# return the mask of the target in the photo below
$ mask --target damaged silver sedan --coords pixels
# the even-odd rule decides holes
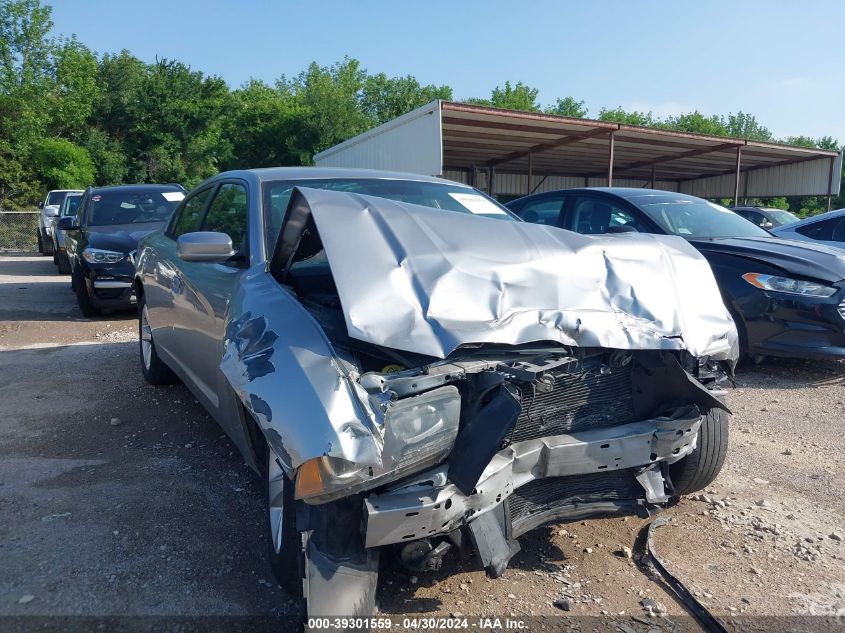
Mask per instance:
[[[160,384],[181,379],[217,420],[265,482],[271,563],[282,585],[306,602],[308,615],[370,614],[374,609],[379,553],[389,547],[414,570],[436,569],[449,550],[470,547],[490,576],[500,575],[518,548],[516,537],[542,524],[629,513],[648,515],[676,496],[704,488],[718,475],[726,451],[728,414],[720,395],[737,355],[736,331],[706,261],[681,238],[635,234],[592,237],[519,221],[500,205],[470,187],[434,178],[358,170],[281,168],[224,173],[201,184],[179,205],[167,229],[144,238],[139,250],[135,290],[138,297],[142,370],[149,383]]]

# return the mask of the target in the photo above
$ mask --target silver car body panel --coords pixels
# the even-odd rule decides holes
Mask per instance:
[[[708,355],[717,359],[737,359],[737,333],[706,260],[681,237],[636,234],[587,236],[544,225],[494,220],[356,194],[302,188],[329,261],[350,336],[376,345],[444,358],[460,346],[490,343],[514,345],[543,341],[572,346],[629,349],[686,350],[696,356]]]

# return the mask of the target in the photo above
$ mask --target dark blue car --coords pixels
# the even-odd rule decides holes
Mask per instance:
[[[526,221],[555,226],[585,234],[605,234],[639,232],[682,236],[695,246],[710,263],[726,304],[737,324],[742,354],[813,358],[845,358],[845,251],[833,248],[781,239],[721,206],[693,196],[658,190],[623,188],[583,188],[548,192],[524,197],[506,205]]]

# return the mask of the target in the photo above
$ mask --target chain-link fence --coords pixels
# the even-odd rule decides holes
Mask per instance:
[[[0,251],[14,251],[37,252],[38,248],[37,238],[39,211],[0,211]]]

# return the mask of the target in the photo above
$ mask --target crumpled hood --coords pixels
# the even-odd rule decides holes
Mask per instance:
[[[845,251],[832,246],[774,237],[762,238],[719,238],[708,240],[691,240],[694,246],[704,253],[721,253],[762,262],[779,268],[789,274],[834,283],[845,278]]]
[[[329,260],[350,337],[378,345],[443,358],[462,345],[488,343],[515,345],[536,342],[555,342],[571,346],[628,349],[686,349],[694,355],[736,360],[737,334],[706,260],[682,238],[639,234],[586,236],[556,228],[516,221],[503,221],[356,194],[303,188],[299,190],[309,207]]]
[[[128,252],[137,249],[139,240],[150,233],[162,227],[166,223],[142,223],[144,224],[126,225],[94,226],[87,227],[88,246],[119,252]]]

